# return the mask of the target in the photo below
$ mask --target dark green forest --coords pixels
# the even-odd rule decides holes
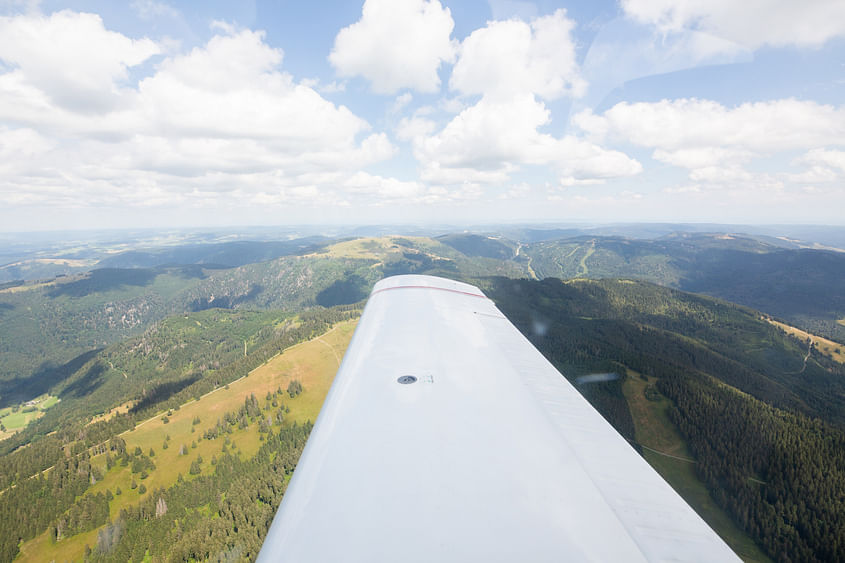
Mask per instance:
[[[521,252],[530,258],[530,264],[538,277],[603,279],[621,277],[639,279],[682,290],[707,294],[750,307],[782,319],[805,330],[840,341],[845,341],[845,327],[836,321],[845,317],[845,295],[842,291],[841,281],[845,275],[845,255],[841,252],[806,249],[785,248],[775,244],[776,240],[737,235],[676,233],[653,240],[635,240],[619,237],[581,237],[544,241],[525,245]]]
[[[802,372],[802,343],[760,319],[754,311],[720,301],[639,282],[606,280],[602,281],[512,280],[500,278],[486,281],[486,290],[505,314],[573,382],[582,374],[615,372],[623,376],[614,381],[579,388],[624,436],[633,439],[631,415],[620,389],[627,368],[658,378],[657,390],[673,402],[670,417],[684,435],[697,460],[696,471],[718,504],[776,561],[832,561],[845,559],[845,438],[842,402],[845,391],[845,367],[815,354]]]

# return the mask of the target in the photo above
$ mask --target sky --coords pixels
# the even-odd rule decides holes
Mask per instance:
[[[192,1],[114,0],[44,1],[0,0],[0,231],[114,228],[316,224],[457,224],[551,222],[675,222],[845,224],[845,3],[840,0],[586,0],[575,2],[491,0]]]

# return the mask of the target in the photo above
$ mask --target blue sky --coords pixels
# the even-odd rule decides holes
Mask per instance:
[[[152,0],[67,2],[0,0],[0,230],[87,228],[262,225],[313,223],[436,223],[676,221],[699,222],[845,224],[845,4],[839,0],[737,2],[729,0],[640,0],[564,2],[385,0],[360,2],[228,1],[160,2]]]

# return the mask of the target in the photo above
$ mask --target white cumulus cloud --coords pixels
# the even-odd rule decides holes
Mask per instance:
[[[373,197],[375,201],[379,203],[398,199],[403,200],[409,200],[422,195],[425,189],[421,183],[414,181],[403,181],[393,178],[378,176],[359,171],[348,178],[344,183],[345,188],[350,192],[358,194],[365,194]]]
[[[409,118],[402,118],[396,128],[396,136],[401,140],[408,141],[429,135],[435,131],[436,127],[436,123],[432,120],[416,115]]]
[[[562,8],[551,14],[533,19],[529,22],[513,19],[487,22],[485,26],[471,33],[461,44],[448,86],[460,95],[451,101],[456,115],[437,131],[433,120],[417,116],[402,121],[397,132],[401,140],[413,139],[414,154],[421,166],[421,178],[439,185],[483,185],[510,183],[512,175],[525,166],[549,167],[564,182],[583,184],[640,173],[642,165],[621,152],[605,149],[594,143],[571,136],[559,137],[540,131],[551,124],[551,112],[542,100],[552,100],[565,96],[579,96],[587,85],[581,77],[572,33],[575,25]],[[468,106],[459,103],[474,95],[481,95],[480,99]]]
[[[587,85],[580,75],[572,33],[575,23],[567,17],[563,8],[553,14],[538,18],[529,23],[514,19],[503,21],[491,21],[483,28],[476,30],[461,43],[458,59],[454,66],[449,87],[464,94],[480,94],[498,98],[506,98],[523,93],[534,93],[546,99],[553,99],[566,95],[580,96]]]
[[[17,69],[21,87],[31,86],[39,90],[54,104],[75,111],[87,113],[111,110],[118,101],[119,92],[128,76],[128,69],[141,63],[160,52],[160,46],[147,38],[136,40],[106,29],[99,15],[62,11],[48,16],[36,14],[0,17],[0,59]]]
[[[638,174],[642,168],[637,161],[618,151],[607,150],[593,143],[571,136],[559,138],[537,131],[550,120],[550,111],[530,93],[507,101],[492,100],[485,97],[459,114],[442,130],[436,134],[417,138],[414,144],[415,157],[422,163],[424,178],[447,183],[470,181],[485,183],[500,183],[507,180],[509,174],[525,164],[551,166],[567,178],[586,178],[603,179]]]
[[[641,22],[654,25],[662,32],[676,32],[688,29],[700,30],[752,48],[757,48],[764,45],[816,47],[833,38],[845,35],[845,3],[840,0],[751,0],[747,1],[725,0],[622,0],[621,5],[627,15]]]
[[[442,7],[438,0],[368,0],[364,3],[361,19],[338,32],[329,60],[342,77],[362,76],[371,82],[373,90],[378,93],[391,94],[403,88],[409,88],[424,92],[436,92],[440,89],[439,67],[443,62],[453,62],[455,46],[450,37],[454,24],[449,9]]]
[[[830,183],[842,180],[845,176],[845,150],[837,150],[817,148],[809,151],[792,162],[796,165],[806,167],[803,172],[789,175],[789,179],[794,182],[807,184]]]
[[[792,149],[807,149],[821,145],[841,143],[845,140],[845,108],[792,99],[745,103],[732,108],[711,100],[678,99],[656,102],[620,103],[599,115],[587,110],[574,116],[573,122],[598,138],[607,137],[621,139],[640,146],[662,149],[664,155],[684,149],[709,149],[712,157],[718,155],[725,157],[735,150],[763,153]]]
[[[845,106],[836,107],[803,100],[787,99],[744,103],[732,108],[710,100],[679,99],[648,103],[620,103],[598,115],[588,110],[574,116],[573,121],[595,141],[630,144],[653,149],[652,157],[656,160],[687,169],[691,180],[699,186],[705,185],[713,189],[724,188],[748,194],[780,192],[796,183],[832,182],[845,170],[845,152],[837,148],[845,144]],[[798,173],[789,172],[785,165],[791,160],[792,166],[805,166],[805,171]],[[789,156],[798,151],[805,152],[803,157],[795,159]]]
[[[264,32],[215,25],[222,32],[188,52],[166,55],[145,79],[131,83],[127,69],[158,53],[156,44],[146,39],[136,40],[106,29],[98,16],[64,11],[48,16],[37,14],[0,18],[0,99],[0,199],[11,203],[63,206],[237,205],[266,202],[331,205],[344,199],[343,192],[363,194],[351,180],[362,167],[392,157],[396,150],[384,132],[373,132],[369,124],[344,106],[332,103],[282,69],[283,52],[266,44]],[[383,178],[377,184],[407,194]],[[106,94],[108,103],[92,103]]]

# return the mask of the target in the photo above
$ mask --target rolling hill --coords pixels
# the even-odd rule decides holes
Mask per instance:
[[[468,257],[446,245],[428,238],[382,237],[343,241],[317,248],[307,247],[314,252],[288,255],[268,261],[249,263],[230,269],[197,264],[144,268],[104,268],[57,278],[45,283],[31,282],[0,289],[0,354],[4,360],[0,365],[0,407],[39,396],[64,379],[88,359],[92,352],[128,337],[135,336],[169,315],[215,308],[299,311],[306,308],[352,304],[366,298],[372,285],[384,276],[402,273],[423,272],[465,278],[482,275],[522,276],[524,271],[520,265],[510,261],[481,257]],[[302,242],[295,242],[288,250],[303,251]]]
[[[754,308],[821,335],[845,342],[845,327],[835,321],[845,317],[845,295],[840,282],[845,274],[845,253],[826,250],[785,248],[766,239],[741,235],[676,233],[654,240],[639,240],[616,237],[580,237],[525,244],[520,251],[531,260],[529,264],[538,277],[601,279],[623,277],[648,281],[669,287],[715,296]]]

